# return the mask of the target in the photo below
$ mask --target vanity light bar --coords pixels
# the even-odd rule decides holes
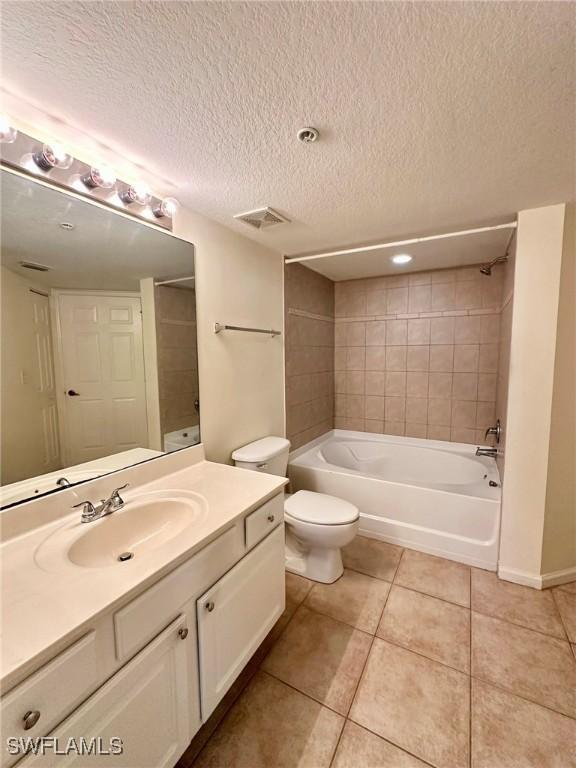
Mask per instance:
[[[424,236],[391,242],[387,242],[373,245],[339,250],[323,253],[292,257],[287,257],[284,263],[301,262],[329,257],[361,253],[390,248],[396,248],[402,246],[431,241],[451,238],[497,230],[508,229],[516,229],[518,222],[509,222],[504,224],[482,227],[434,235]]]
[[[36,139],[13,128],[6,117],[0,115],[0,165],[11,167],[50,184],[96,200],[101,203],[170,231],[172,230],[172,219],[178,207],[177,201],[173,197],[160,198],[153,196],[144,183],[129,184],[117,179],[113,170],[104,165],[92,166],[74,157],[66,151],[64,147],[57,143],[43,144]]]

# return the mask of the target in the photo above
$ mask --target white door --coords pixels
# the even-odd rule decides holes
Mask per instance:
[[[26,758],[20,765],[24,767],[61,768],[96,766],[111,768],[170,768],[175,765],[191,740],[190,707],[190,679],[186,638],[186,617],[181,615],[142,651],[49,735],[56,739],[59,750],[66,750],[71,741],[97,745],[112,752],[117,749],[117,743],[110,741],[115,738],[122,740],[122,754],[79,755],[72,752],[69,756],[56,755],[48,749],[45,756],[38,755]]]
[[[148,447],[141,305],[140,297],[131,296],[77,293],[58,295],[59,343],[62,375],[65,464],[72,465],[139,447]]]
[[[284,526],[280,525],[197,601],[197,608],[202,719],[204,723],[283,612],[285,603]]]
[[[61,466],[59,442],[53,355],[49,300],[48,296],[30,289],[29,294],[34,341],[33,364],[31,372],[32,381],[27,383],[32,385],[33,396],[37,404],[36,412],[40,415],[41,437],[41,444],[30,445],[30,450],[41,453],[38,459],[39,474],[49,472],[57,469]]]

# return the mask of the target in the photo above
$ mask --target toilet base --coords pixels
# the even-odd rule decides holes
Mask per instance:
[[[342,576],[344,569],[340,549],[317,548],[302,552],[290,546],[287,539],[285,554],[285,567],[287,571],[321,583],[331,584]]]

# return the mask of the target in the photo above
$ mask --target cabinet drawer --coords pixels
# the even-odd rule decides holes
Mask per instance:
[[[132,656],[178,615],[186,602],[198,595],[230,568],[243,554],[241,535],[236,527],[228,530],[156,584],[115,614],[114,619],[117,658],[121,661]]]
[[[284,503],[283,494],[279,494],[246,517],[245,522],[245,534],[246,548],[249,549],[261,540],[277,526],[284,521],[284,511],[283,507]]]
[[[46,734],[94,690],[98,681],[98,673],[95,632],[91,632],[55,658],[2,698],[1,705],[1,721],[3,738],[14,737],[37,737]],[[2,753],[2,766],[7,766],[16,761],[17,757],[8,756],[3,748]],[[27,729],[24,717],[27,713],[31,713],[28,718],[28,725],[36,719],[36,713],[40,713],[36,723]]]

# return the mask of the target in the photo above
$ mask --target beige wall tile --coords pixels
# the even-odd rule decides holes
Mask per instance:
[[[476,401],[468,401],[454,400],[452,403],[452,412],[451,427],[459,427],[476,428]]]
[[[481,337],[481,316],[469,316],[460,318],[455,324],[455,344],[476,344],[480,343]]]
[[[405,421],[406,399],[403,397],[387,397],[385,399],[385,421]]]
[[[385,430],[385,434],[399,436],[405,436],[405,422],[401,421],[385,421],[384,430]]]
[[[334,369],[337,371],[342,371],[346,369],[347,351],[347,347],[340,347],[335,349],[334,354]],[[287,367],[287,371],[291,369],[292,365],[289,365],[290,359],[289,355],[287,353],[287,361],[286,359]]]
[[[430,329],[431,319],[412,319],[408,321],[407,345],[425,345],[430,343]]]
[[[412,273],[407,277],[409,278],[408,282],[410,287],[413,286],[428,285],[431,283],[433,271],[424,271],[420,272]]]
[[[436,345],[430,347],[430,371],[445,372],[453,372],[454,350],[454,346],[450,345]]]
[[[387,293],[387,313],[404,313],[408,311],[408,288],[404,287],[397,288],[390,288]]]
[[[441,317],[439,318],[432,318],[430,322],[430,343],[434,345],[438,344],[443,345],[454,344],[454,337],[455,317]]]
[[[430,398],[435,398],[446,399],[451,397],[452,393],[452,373],[436,372],[430,372],[429,377],[429,385],[428,394]]]
[[[366,347],[365,366],[366,370],[375,371],[384,371],[386,368],[386,347],[382,346],[377,347]]]
[[[410,397],[428,397],[428,390],[429,374],[426,372],[408,372],[406,382],[406,394]]]
[[[424,439],[427,437],[427,425],[420,423],[411,423],[407,421],[405,427],[405,436],[410,437]]]
[[[365,347],[366,343],[366,324],[363,322],[352,322],[347,324],[346,345],[350,347],[359,346]]]
[[[365,376],[365,395],[384,395],[385,391],[385,373],[378,371],[366,371]]]
[[[478,393],[478,374],[474,373],[454,373],[453,380],[453,398],[460,400],[476,400]]]
[[[431,292],[431,302],[430,307],[432,311],[446,311],[454,308],[455,302],[455,287],[454,283],[440,283],[438,284],[433,284]]]
[[[411,312],[427,312],[431,310],[431,288],[429,284],[427,285],[420,285],[410,286],[409,290],[408,311]]]
[[[399,346],[407,344],[407,320],[392,320],[387,322],[386,337],[386,343],[389,347],[394,345]]]
[[[386,371],[407,371],[407,346],[391,346],[386,348]]]
[[[365,432],[384,434],[384,420],[370,420],[366,419],[365,422]]]
[[[407,347],[407,353],[406,370],[411,371],[429,371],[429,366],[430,348],[427,344],[423,346],[411,346]]]
[[[373,321],[366,323],[366,346],[383,346],[386,342],[386,321]]]
[[[482,284],[479,279],[474,281],[461,282],[456,284],[455,301],[455,309],[473,309],[482,307]]]
[[[473,429],[462,427],[452,427],[450,433],[450,440],[453,442],[465,443],[474,444],[476,441],[476,433],[475,429]]]
[[[364,347],[347,347],[347,353],[346,366],[347,370],[365,370],[365,359],[366,355]]]
[[[497,375],[494,373],[480,373],[478,377],[478,400],[483,401],[495,401],[496,395]]]
[[[445,426],[449,427],[451,422],[451,401],[447,399],[430,399],[428,403],[428,424],[435,426]],[[449,439],[447,438],[432,438],[435,439]]]
[[[365,396],[365,418],[372,420],[382,420],[384,417],[384,402],[385,398],[382,396]]]
[[[387,310],[387,290],[372,290],[368,289],[366,296],[366,313],[369,315],[375,315],[386,314]]]
[[[365,375],[364,371],[349,371],[346,375],[346,393],[354,395],[363,395],[365,392]]]
[[[478,371],[479,361],[479,344],[459,345],[458,343],[454,348],[454,372],[474,372]]]
[[[498,342],[500,333],[500,314],[495,314],[493,315],[485,315],[480,317],[481,327],[480,343],[493,343]]]
[[[426,425],[428,420],[428,398],[416,398],[408,397],[406,401],[406,421],[415,424]]]
[[[495,410],[495,402],[477,402],[476,427],[483,431],[494,424],[496,419]]]
[[[406,372],[386,371],[385,388],[385,392],[386,396],[406,396]]]
[[[441,426],[433,425],[429,424],[427,431],[427,438],[431,440],[450,441],[450,426]]]
[[[353,418],[364,419],[365,403],[364,405],[365,397],[362,395],[346,395],[346,416],[349,418]]]
[[[498,371],[499,349],[499,345],[495,343],[493,344],[480,344],[479,365],[479,371],[484,373],[485,372],[495,373]]]

